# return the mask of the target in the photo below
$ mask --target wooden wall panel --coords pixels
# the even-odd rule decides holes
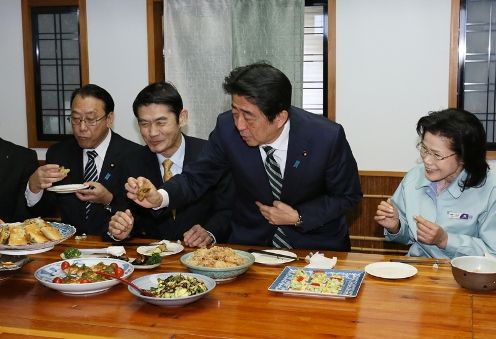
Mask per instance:
[[[398,173],[370,172],[360,172],[360,178],[362,189],[364,196],[361,202],[355,206],[353,210],[348,215],[348,220],[353,251],[373,253],[377,252],[390,253],[406,253],[408,246],[384,241],[383,228],[376,223],[373,218],[376,212],[377,206],[380,202],[390,197],[395,191],[402,179],[402,174],[401,177]]]

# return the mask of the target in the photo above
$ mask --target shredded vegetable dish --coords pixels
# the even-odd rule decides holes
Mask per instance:
[[[158,287],[153,287],[149,290],[155,297],[162,298],[176,298],[185,297],[201,293],[207,291],[207,287],[205,283],[192,276],[187,276],[181,274],[177,275],[172,275],[164,279],[158,278]]]
[[[188,258],[187,262],[192,265],[197,266],[215,268],[223,268],[234,267],[242,265],[248,261],[245,258],[238,254],[231,248],[225,247],[213,246],[212,248],[206,249],[198,249]]]

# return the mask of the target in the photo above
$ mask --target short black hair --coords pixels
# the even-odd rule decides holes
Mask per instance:
[[[416,131],[423,141],[426,132],[448,138],[451,142],[451,148],[464,163],[464,168],[467,173],[467,177],[461,185],[462,189],[470,187],[476,187],[482,185],[485,181],[489,167],[486,160],[486,134],[483,126],[480,120],[473,114],[467,111],[459,109],[450,108],[444,110],[431,112],[426,116],[421,117],[418,121]]]
[[[232,70],[223,83],[223,88],[227,94],[244,96],[249,101],[257,106],[267,117],[269,121],[273,121],[279,112],[290,109],[291,104],[292,86],[289,79],[283,72],[269,64],[264,62],[259,62],[239,67]]]
[[[167,106],[176,116],[177,121],[179,121],[179,116],[183,108],[183,102],[181,97],[175,86],[168,82],[156,82],[147,86],[139,92],[133,103],[133,110],[134,114],[138,119],[138,108],[152,104],[159,104]]]
[[[88,97],[92,97],[96,98],[100,100],[104,103],[104,107],[105,115],[108,115],[109,113],[114,111],[114,102],[110,93],[101,87],[97,85],[93,84],[88,84],[78,89],[74,90],[71,96],[71,106],[76,96],[80,95],[79,96],[83,98]]]

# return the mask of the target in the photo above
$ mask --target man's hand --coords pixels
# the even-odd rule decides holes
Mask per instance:
[[[388,201],[383,201],[378,205],[376,213],[374,219],[378,224],[387,229],[390,233],[394,234],[398,233],[399,229],[399,217],[397,208],[392,204],[391,199],[386,200]]]
[[[134,177],[129,177],[125,185],[125,189],[127,190],[127,197],[132,200],[139,205],[148,208],[154,208],[159,207],[162,203],[162,197],[153,184],[147,179],[143,177],[133,178]],[[144,194],[144,199],[139,201],[138,194],[139,188],[144,186],[151,188],[148,192]]]
[[[257,201],[255,202],[259,209],[261,213],[268,222],[273,225],[293,225],[297,223],[299,219],[299,214],[297,210],[286,204],[280,201],[274,201],[272,206],[265,205]]]
[[[448,235],[445,230],[440,227],[440,226],[425,219],[421,216],[416,216],[415,220],[417,224],[417,237],[418,241],[427,244],[431,245],[435,245],[440,248],[445,249],[447,245]]]
[[[132,214],[128,208],[125,212],[119,211],[111,217],[108,230],[110,234],[117,239],[122,240],[128,237],[133,227],[134,221]]]
[[[83,184],[90,186],[89,188],[76,191],[75,194],[81,201],[96,203],[107,205],[112,201],[113,197],[112,193],[106,189],[103,185],[97,182],[92,181],[86,182]]]
[[[29,181],[29,190],[33,193],[37,193],[43,190],[52,186],[53,184],[62,180],[68,175],[60,171],[60,166],[56,164],[48,164],[43,166],[38,167],[36,171],[30,176]]]
[[[186,246],[191,247],[199,247],[203,248],[207,246],[213,242],[213,239],[207,231],[200,225],[196,224],[183,234],[184,238],[183,240]]]

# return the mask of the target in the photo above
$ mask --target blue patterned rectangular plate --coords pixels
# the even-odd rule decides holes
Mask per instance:
[[[365,271],[326,269],[317,269],[289,266],[287,266],[270,286],[268,290],[274,292],[297,295],[323,297],[356,297],[365,275]]]

